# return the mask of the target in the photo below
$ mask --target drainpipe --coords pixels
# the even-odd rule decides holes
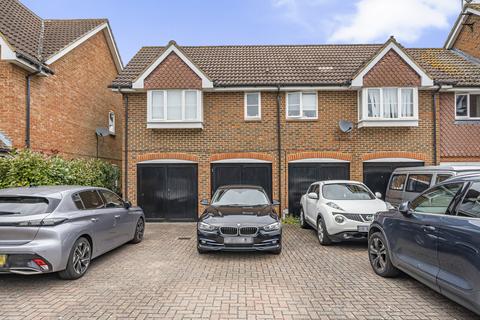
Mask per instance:
[[[119,94],[120,93],[121,93],[124,99],[125,115],[125,127],[124,136],[125,134],[124,141],[124,188],[125,192],[124,197],[125,201],[128,201],[128,131],[129,113],[129,109],[128,111],[129,105],[128,94],[123,94],[120,87],[118,87]]]
[[[278,84],[277,89],[277,98],[276,96],[277,104],[277,150],[278,164],[277,162],[278,170],[278,193],[280,205],[279,210],[281,214],[282,206],[282,186],[281,188],[282,182],[281,174],[282,166],[282,158],[281,160],[282,154],[281,149],[282,145],[281,140],[281,104],[280,87]]]
[[[437,96],[443,85],[439,84],[437,89],[433,92],[432,97],[432,103],[433,123],[433,143],[434,153],[433,155],[434,165],[437,165],[437,118],[436,120],[437,114]]]
[[[31,130],[31,78],[34,76],[40,73],[40,71],[36,71],[32,73],[29,73],[26,77],[26,117],[25,122],[26,120],[25,133],[25,147],[30,150],[31,144],[30,132]]]

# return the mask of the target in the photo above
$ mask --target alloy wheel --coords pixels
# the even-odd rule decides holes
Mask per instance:
[[[321,241],[319,242],[323,242],[324,237],[324,233],[323,226],[320,220],[319,220],[317,224],[317,233],[318,239]]]
[[[140,240],[143,239],[144,232],[145,226],[143,220],[144,219],[139,219],[138,223],[137,221],[136,232],[136,238]]]
[[[80,275],[84,274],[88,268],[91,258],[91,253],[90,244],[86,241],[82,241],[77,244],[77,245],[74,250],[74,253],[72,258],[73,260],[73,267],[76,273]]]
[[[386,260],[387,250],[383,242],[380,238],[376,237],[374,238],[373,238],[369,247],[369,252],[371,260],[372,266],[379,272],[383,272],[385,269],[387,261]]]
[[[300,212],[300,224],[302,227],[305,223],[304,218],[304,213],[302,209]]]

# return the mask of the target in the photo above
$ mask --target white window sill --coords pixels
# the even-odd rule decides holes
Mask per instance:
[[[318,120],[318,117],[287,117],[286,120],[289,121],[314,121]]]
[[[176,122],[147,122],[147,129],[177,129],[190,128],[203,129],[203,122],[189,122],[180,121]]]
[[[369,119],[367,120],[360,120],[358,124],[358,128],[367,127],[418,127],[418,119],[401,119],[379,120]]]

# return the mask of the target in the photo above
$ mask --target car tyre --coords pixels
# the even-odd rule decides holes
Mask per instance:
[[[144,218],[139,218],[136,225],[134,237],[131,241],[130,243],[135,244],[139,243],[143,240],[145,228],[145,223],[143,219]]]
[[[394,267],[390,259],[389,253],[386,240],[384,236],[381,232],[376,232],[371,234],[368,240],[368,252],[370,263],[375,273],[380,276],[385,277],[395,277],[400,273],[398,269]]]
[[[81,278],[87,271],[90,265],[92,253],[92,249],[89,240],[84,237],[80,237],[74,244],[70,252],[66,269],[58,273],[59,277],[66,280],[73,280]]]
[[[208,250],[203,249],[197,246],[197,250],[199,254],[204,254],[208,252]]]
[[[327,246],[332,244],[332,241],[329,235],[324,222],[322,218],[320,217],[319,216],[317,223],[317,237],[319,241],[322,246]]]
[[[280,255],[282,251],[282,247],[280,244],[280,247],[276,249],[271,251],[272,254],[276,255]]]
[[[301,208],[300,211],[300,224],[301,228],[307,229],[308,227],[308,223],[306,222],[303,208]]]

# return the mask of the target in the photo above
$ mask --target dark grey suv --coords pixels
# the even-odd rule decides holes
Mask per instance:
[[[479,314],[480,314],[480,175],[470,175],[457,177],[447,180],[427,190],[412,201],[404,203],[396,210],[381,213],[377,215],[369,230],[369,257],[373,270],[379,275],[385,277],[393,277],[401,270],[449,298]]]

